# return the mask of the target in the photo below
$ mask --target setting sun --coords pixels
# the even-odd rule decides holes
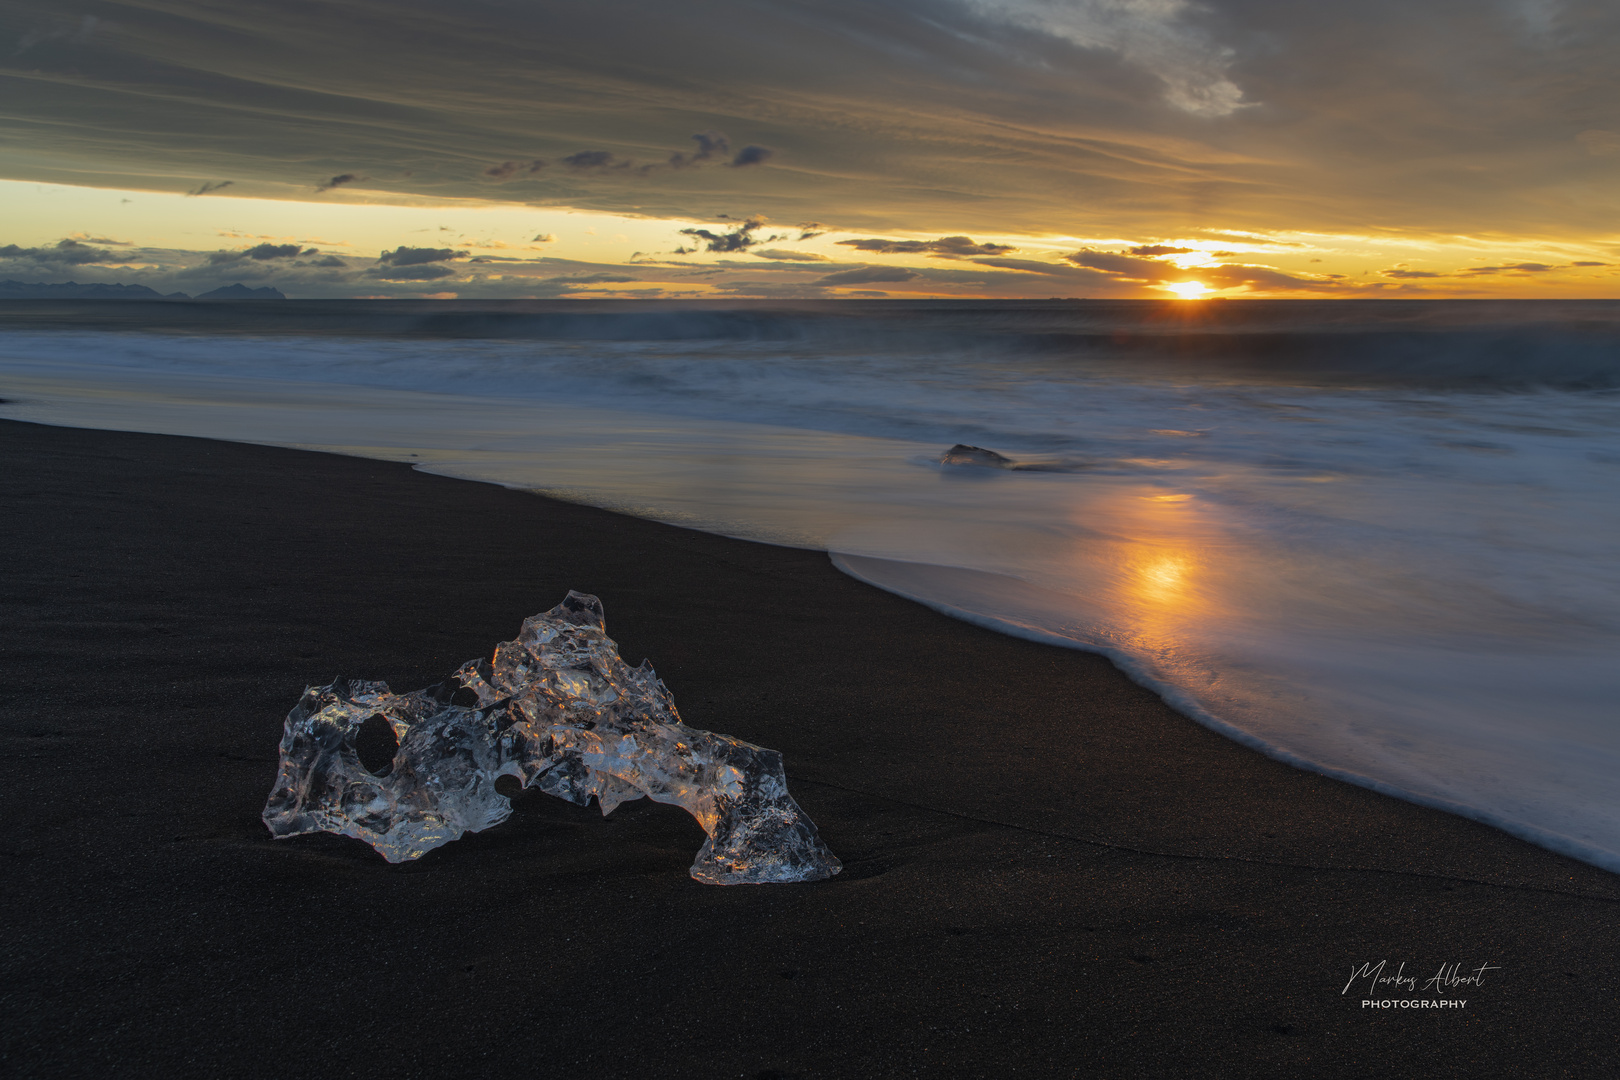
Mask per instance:
[[[1209,291],[1209,287],[1200,282],[1192,281],[1168,284],[1164,287],[1183,299],[1196,299],[1200,298]]]

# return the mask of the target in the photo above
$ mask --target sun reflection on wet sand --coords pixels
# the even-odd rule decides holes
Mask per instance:
[[[1187,558],[1175,555],[1166,555],[1135,564],[1132,593],[1138,601],[1163,607],[1182,601],[1185,595],[1190,562]]]
[[[1110,641],[1169,663],[1202,623],[1219,613],[1218,591],[1219,552],[1222,548],[1220,519],[1193,494],[1133,485],[1123,486],[1103,495],[1096,487],[1075,521],[1109,521],[1111,536],[1102,544],[1096,534],[1077,536],[1068,565],[1067,580],[1050,582],[1067,593],[1088,599],[1083,602]]]
[[[1129,503],[1134,536],[1120,564],[1125,571],[1125,598],[1131,605],[1154,609],[1139,613],[1154,622],[1161,622],[1167,608],[1186,608],[1192,600],[1192,576],[1198,565],[1193,553],[1194,535],[1205,522],[1194,511],[1194,496],[1187,493],[1141,495]]]

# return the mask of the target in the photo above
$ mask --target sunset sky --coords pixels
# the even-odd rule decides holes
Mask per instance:
[[[71,3],[13,0],[0,13],[0,280],[134,283],[195,294],[233,281],[278,287],[290,296],[633,297],[1366,297],[1614,297],[1620,288],[1620,6],[1610,0],[886,0],[140,0]]]

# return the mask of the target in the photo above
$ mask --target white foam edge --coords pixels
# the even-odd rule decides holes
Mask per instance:
[[[1214,715],[1178,687],[1153,678],[1140,663],[1123,651],[1080,641],[1009,618],[994,616],[963,608],[891,585],[856,568],[851,561],[913,566],[950,571],[962,568],[915,562],[827,552],[835,568],[861,582],[969,624],[1020,639],[1103,656],[1131,680],[1154,693],[1176,711],[1207,728],[1279,762],[1421,806],[1436,809],[1484,824],[1543,848],[1614,873],[1620,873],[1620,854],[1555,831],[1543,829],[1489,810],[1413,791],[1364,774],[1328,765],[1271,742]],[[1020,586],[1030,587],[1019,579],[1006,578]]]

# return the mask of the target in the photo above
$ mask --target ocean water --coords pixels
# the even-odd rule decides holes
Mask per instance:
[[[481,304],[335,302],[244,305],[11,303],[0,314],[0,416],[57,424],[197,435],[410,461],[424,470],[533,490],[727,535],[826,550],[845,573],[959,617],[1015,635],[1103,653],[1191,717],[1292,763],[1465,815],[1620,873],[1620,302],[1406,302],[1102,302],[663,305],[556,302]],[[995,451],[963,464],[940,462],[955,443]]]

